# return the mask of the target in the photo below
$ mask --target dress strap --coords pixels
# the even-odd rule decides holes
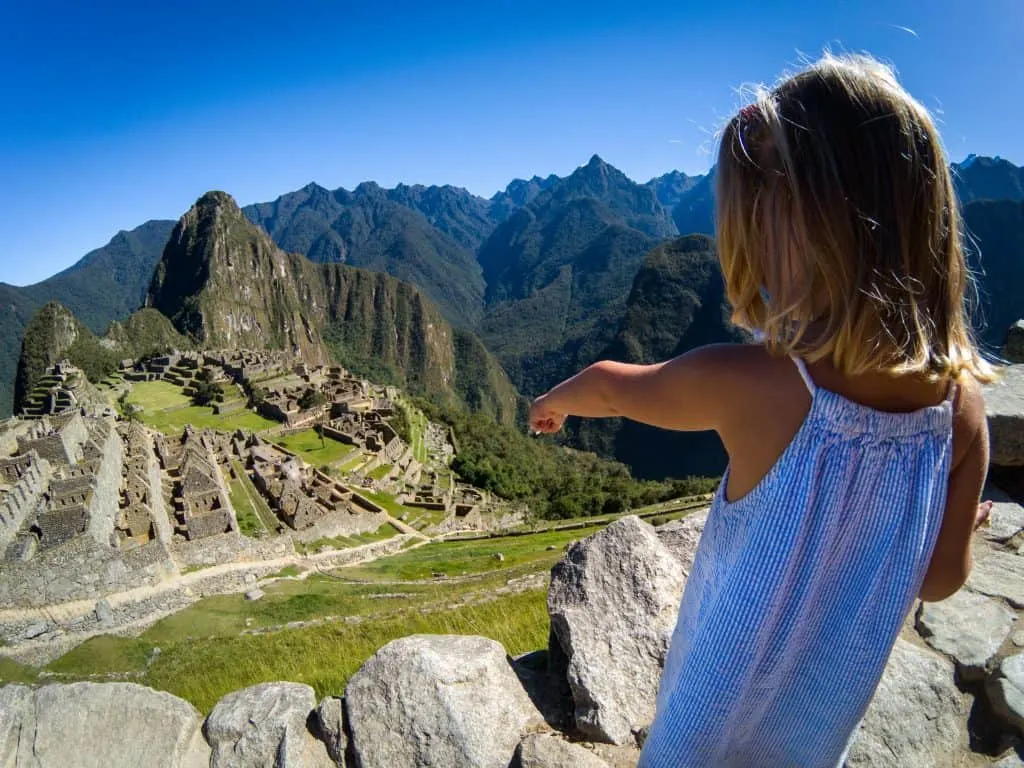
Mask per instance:
[[[809,374],[805,363],[802,358],[795,355],[790,355],[792,361],[797,369],[809,392],[813,397],[816,391],[816,386]]]

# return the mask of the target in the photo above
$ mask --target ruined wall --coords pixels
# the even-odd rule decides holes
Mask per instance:
[[[82,535],[51,549],[39,549],[29,562],[7,561],[3,562],[3,577],[0,581],[0,608],[19,607],[35,607],[83,599],[97,599],[105,595],[155,583],[175,573],[175,567],[163,545],[155,541],[124,554],[116,546],[96,541],[91,535]]]
[[[94,487],[92,501],[89,507],[89,521],[87,532],[98,544],[109,544],[116,539],[114,532],[119,513],[123,457],[123,444],[115,429],[107,427],[104,436],[97,434],[103,441],[100,446],[102,457],[94,476]]]
[[[34,452],[29,454],[30,462],[19,481],[12,486],[0,499],[0,559],[27,517],[34,512],[48,486],[52,471],[50,463]]]
[[[179,538],[174,541],[170,548],[173,557],[181,569],[200,567],[229,563],[264,560],[296,554],[290,537],[282,536],[260,539],[252,539],[237,533],[226,533],[192,541],[184,541]]]

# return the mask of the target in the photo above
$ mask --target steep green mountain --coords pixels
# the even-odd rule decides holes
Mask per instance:
[[[487,279],[488,308],[479,328],[487,347],[495,352],[518,387],[529,395],[538,393],[604,347],[613,336],[634,275],[646,251],[657,241],[632,227],[609,208],[593,198],[574,199],[565,204],[541,195],[532,203],[509,216],[481,248],[479,258]]]
[[[665,360],[706,344],[743,341],[744,335],[729,322],[729,311],[713,241],[704,235],[688,235],[660,245],[648,253],[635,277],[615,338],[596,358],[643,364]],[[569,428],[575,445],[624,462],[640,477],[655,478],[695,475],[718,476],[725,469],[726,455],[714,433],[683,433],[660,430],[626,420],[584,420]]]
[[[449,320],[464,327],[472,327],[481,312],[484,284],[472,250],[492,227],[486,217],[487,202],[455,188],[401,187],[388,191],[369,181],[350,192],[342,188],[332,191],[313,184],[269,202],[245,207],[246,216],[265,230],[282,249],[303,254],[316,263],[341,263],[387,273],[417,286],[440,307]]]
[[[152,220],[130,231],[119,232],[106,246],[92,251],[71,267],[44,281],[30,286],[18,287],[0,283],[0,419],[12,413],[14,383],[24,329],[36,312],[48,302],[58,301],[72,311],[77,318],[95,333],[102,333],[113,320],[124,318],[141,305],[154,267],[173,226],[173,221]]]
[[[714,234],[715,202],[714,194],[715,170],[713,167],[706,175],[687,178],[694,183],[680,190],[671,209],[673,221],[680,234]]]
[[[1019,201],[1024,200],[1024,169],[1002,158],[970,155],[963,163],[952,165],[956,189],[962,204],[966,204],[976,200],[1004,200]]]
[[[1013,322],[1024,317],[1024,201],[998,200],[979,200],[965,205],[965,222],[969,235],[969,257],[978,279],[980,311],[976,313],[975,324],[979,338],[985,347],[996,353],[1002,346],[1006,331]]]
[[[151,309],[138,310],[122,322],[113,322],[103,338],[98,337],[67,308],[59,302],[51,301],[43,306],[27,324],[21,346],[14,391],[16,411],[20,409],[42,375],[58,361],[68,359],[82,370],[89,381],[96,383],[115,371],[120,360],[165,352],[174,349],[185,349],[191,346],[189,341],[177,333],[166,317]]]
[[[531,202],[542,192],[561,180],[557,175],[552,174],[545,178],[534,175],[530,180],[516,179],[509,183],[505,190],[495,193],[490,200],[489,214],[491,219],[496,222],[504,221],[512,213]]]
[[[514,418],[518,404],[516,392],[493,358],[470,332],[452,327],[418,288],[383,273],[331,263],[315,263],[301,255],[285,253],[243,215],[231,197],[221,192],[211,192],[201,197],[176,225],[153,276],[147,304],[170,318],[178,330],[202,346],[286,350],[314,364],[334,359],[351,368],[449,402],[461,402],[507,422]]]

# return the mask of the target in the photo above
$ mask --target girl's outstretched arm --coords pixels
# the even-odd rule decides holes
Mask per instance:
[[[697,349],[665,362],[649,365],[638,365],[607,361],[595,363],[538,398],[530,409],[530,428],[536,432],[558,432],[568,415],[587,417],[623,417],[663,428],[687,431],[715,429],[719,427],[726,402],[742,377],[745,359],[749,359],[749,348],[741,345],[716,345]]]

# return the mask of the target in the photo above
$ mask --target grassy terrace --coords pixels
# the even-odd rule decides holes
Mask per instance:
[[[318,467],[325,465],[336,465],[350,458],[352,454],[357,452],[355,447],[326,436],[323,441],[315,429],[308,429],[280,437],[275,442],[298,456],[311,465]]]
[[[276,423],[248,410],[242,410],[222,415],[215,414],[211,407],[193,406],[180,387],[165,381],[153,381],[134,383],[126,403],[141,407],[138,417],[144,424],[167,434],[176,434],[181,432],[185,426],[190,424],[197,428],[211,428],[226,431],[241,429],[252,431],[260,431],[276,426]]]

